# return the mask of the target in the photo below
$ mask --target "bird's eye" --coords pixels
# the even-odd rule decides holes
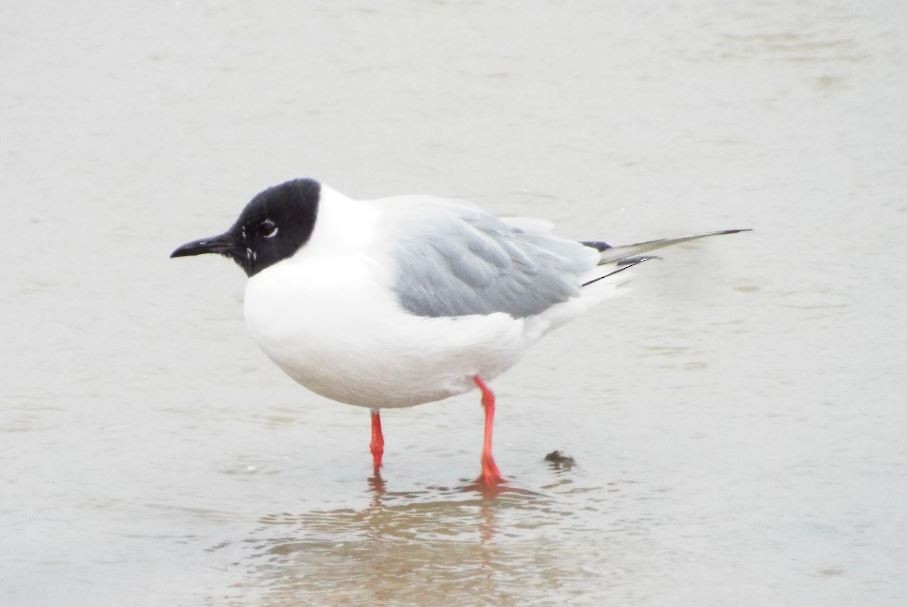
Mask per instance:
[[[269,220],[264,220],[259,226],[259,231],[262,236],[266,238],[272,238],[277,235],[278,229],[276,225],[273,221]]]

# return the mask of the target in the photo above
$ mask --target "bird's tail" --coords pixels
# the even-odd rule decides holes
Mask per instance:
[[[673,245],[713,236],[732,234],[741,232],[752,231],[749,229],[732,229],[705,233],[670,239],[660,239],[627,245],[613,246],[605,242],[597,241],[586,241],[581,244],[597,249],[600,253],[601,257],[599,264],[618,263],[624,259],[641,255],[648,252]]]
[[[610,271],[586,281],[582,286],[587,286],[624,271],[632,267],[651,259],[657,259],[656,256],[643,255],[651,251],[681,243],[688,242],[708,237],[750,231],[750,229],[730,229],[668,239],[661,239],[626,245],[614,246],[602,241],[585,241],[580,244],[599,250],[600,257],[599,266],[606,265],[612,265]]]

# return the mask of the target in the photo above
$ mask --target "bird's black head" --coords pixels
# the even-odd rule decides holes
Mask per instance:
[[[270,188],[256,195],[244,209],[235,224],[226,232],[220,235],[191,242],[176,249],[170,257],[178,257],[210,253],[221,254],[234,260],[250,277],[270,266],[295,254],[310,239],[316,219],[320,196],[320,183],[310,179],[297,179]]]

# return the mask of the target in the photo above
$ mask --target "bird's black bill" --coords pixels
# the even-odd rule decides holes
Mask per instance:
[[[229,255],[235,248],[235,244],[229,234],[224,234],[190,242],[181,246],[171,253],[170,258],[196,255],[210,253]]]

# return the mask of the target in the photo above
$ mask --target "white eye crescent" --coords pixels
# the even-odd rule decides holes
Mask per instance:
[[[275,237],[278,233],[278,228],[274,222],[270,220],[264,220],[260,225],[260,230],[263,237],[267,238],[271,238]]]

